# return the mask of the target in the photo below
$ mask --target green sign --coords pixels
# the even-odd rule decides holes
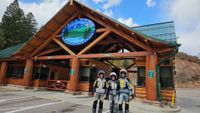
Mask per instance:
[[[107,53],[109,54],[104,54],[105,57],[111,57],[113,55],[111,54]]]
[[[70,71],[70,75],[74,75],[74,69],[71,69]]]
[[[148,70],[148,78],[154,78],[154,71],[152,70]]]

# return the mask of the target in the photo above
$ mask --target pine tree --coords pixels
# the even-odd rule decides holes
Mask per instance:
[[[6,38],[6,43],[7,41],[6,47],[12,46],[26,41],[31,37],[32,37],[32,35],[36,33],[37,29],[37,24],[32,13],[30,13],[25,16],[24,12],[23,11],[19,6],[18,0],[14,0],[14,2],[10,4],[7,8],[7,9],[4,14],[2,20],[2,27],[4,35]]]
[[[1,23],[0,26],[0,49],[3,49],[5,47],[6,41],[4,36],[3,31],[1,27]]]
[[[30,36],[27,38],[29,38],[35,34],[37,30],[37,23],[35,19],[33,14],[32,13],[28,13],[26,16],[26,21],[25,25],[26,23],[24,31],[25,29],[26,31],[25,30],[26,36]]]

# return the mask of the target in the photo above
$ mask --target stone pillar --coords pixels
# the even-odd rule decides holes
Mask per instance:
[[[6,84],[6,80],[7,78],[6,77],[8,64],[5,60],[4,62],[2,62],[0,66],[1,66],[0,69],[0,85],[5,85]]]
[[[72,63],[70,73],[70,80],[67,86],[67,90],[71,92],[76,92],[78,88],[79,74],[79,59],[75,57],[72,59]]]
[[[23,83],[25,87],[31,86],[30,85],[32,79],[33,67],[33,64],[34,66],[32,59],[27,59],[26,62],[25,69],[24,70]]]
[[[147,97],[147,101],[148,100],[156,101],[157,99],[157,87],[156,72],[157,56],[155,55],[150,55],[146,56],[146,88],[147,94],[146,92]]]

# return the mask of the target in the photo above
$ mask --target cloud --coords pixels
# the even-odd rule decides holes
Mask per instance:
[[[122,0],[92,0],[93,2],[97,4],[102,3],[103,5],[102,4],[102,9],[106,10],[107,9],[112,8],[110,7],[116,6],[120,4]]]
[[[13,2],[13,0],[0,0],[0,22],[2,18],[6,9],[9,4]]]
[[[92,0],[93,2],[97,4],[100,3],[107,1],[105,0]]]
[[[92,0],[92,1],[100,6],[100,9],[98,9],[99,12],[103,12],[104,14],[108,16],[113,17],[113,12],[111,8],[120,4],[122,0]]]
[[[180,37],[177,41],[183,45],[180,48],[180,50],[188,53],[194,55],[198,55],[200,52],[200,43],[197,42],[200,40],[200,10],[199,3],[200,5],[200,0],[171,0],[167,2],[163,2],[162,6],[165,6],[163,11],[165,11],[162,13],[166,15],[162,17],[166,17],[164,18],[170,19],[175,21],[175,25],[178,37]]]
[[[113,12],[112,9],[108,9],[110,10],[104,10],[104,12],[103,13],[108,16],[111,17],[113,16]]]
[[[140,26],[138,24],[134,23],[132,18],[130,16],[128,19],[122,18],[118,18],[118,21],[130,27]]]
[[[36,19],[39,24],[39,25],[43,25],[51,18],[57,13],[57,11],[61,9],[68,1],[69,0],[43,0],[42,2],[38,3],[30,2],[32,3],[24,3],[20,2],[20,7],[24,10],[27,15],[28,12],[32,12]]]
[[[153,0],[147,0],[146,3],[148,7],[154,7],[156,4],[157,3]]]
[[[119,5],[121,2],[121,0],[107,0],[107,2],[103,5],[103,9],[107,9],[112,7],[115,6]]]

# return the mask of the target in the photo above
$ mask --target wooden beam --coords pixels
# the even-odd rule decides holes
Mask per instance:
[[[73,5],[73,1],[75,0],[70,0],[70,5]]]
[[[168,53],[173,51],[173,49],[171,48],[166,48],[168,49],[155,50],[156,52],[160,54],[164,53]]]
[[[113,44],[111,47],[107,48],[108,49],[104,52],[110,52],[114,50],[116,48],[117,44]]]
[[[126,70],[127,70],[136,64],[135,62],[133,63],[126,68]]]
[[[136,50],[130,43],[124,42],[128,47],[129,48],[133,51],[137,51]]]
[[[90,49],[96,44],[107,36],[111,31],[109,30],[105,32],[101,35],[95,40],[92,42],[86,47],[78,53],[78,55],[82,54],[86,52]]]
[[[55,48],[42,52],[36,56],[40,56],[44,55],[55,52],[63,49],[59,47],[60,48]]]
[[[54,42],[55,42],[61,47],[68,53],[71,55],[75,55],[76,54],[65,45],[57,39],[55,38],[53,38]]]
[[[119,70],[119,68],[109,61],[107,60],[105,60],[105,61],[116,68],[118,68]]]
[[[133,52],[119,53],[113,53],[99,54],[86,54],[78,55],[78,58],[106,58],[121,57],[132,57],[145,56],[153,54],[153,52],[151,51],[142,51],[140,52]]]
[[[110,25],[105,23],[104,21],[97,17],[94,17],[96,16],[89,14],[91,13],[87,13],[83,11],[80,13],[82,13],[89,18],[104,26],[105,27],[106,27],[113,32],[123,38],[136,45],[144,49],[145,50],[150,50],[151,52],[152,49],[148,47],[148,46],[132,37],[132,36],[120,31],[121,30],[117,29]]]
[[[67,19],[65,23],[61,24],[63,25],[61,26],[48,38],[45,42],[41,44],[42,45],[38,47],[31,55],[33,56],[37,54],[39,52],[47,45],[51,42],[49,41],[53,41],[51,40],[64,28],[66,24],[67,24],[72,20],[78,16],[78,12],[77,14],[75,14],[68,19]]]
[[[108,30],[107,28],[98,28],[100,29],[96,29],[96,33],[99,33],[104,32]]]
[[[76,56],[72,55],[56,55],[54,56],[44,56],[34,57],[31,59],[36,60],[61,60],[70,59]]]

